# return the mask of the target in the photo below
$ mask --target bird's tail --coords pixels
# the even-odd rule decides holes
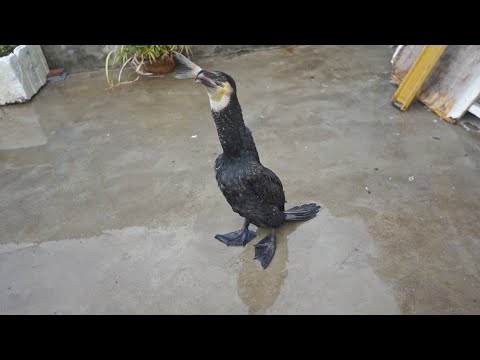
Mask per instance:
[[[286,214],[286,222],[295,221],[304,221],[309,220],[315,217],[321,207],[314,203],[311,203],[293,207],[283,212]]]

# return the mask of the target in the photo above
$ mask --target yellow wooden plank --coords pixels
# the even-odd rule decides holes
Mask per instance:
[[[447,45],[426,45],[423,49],[403,80],[392,98],[392,103],[403,111],[407,110],[413,100],[421,88],[423,84],[447,47]]]

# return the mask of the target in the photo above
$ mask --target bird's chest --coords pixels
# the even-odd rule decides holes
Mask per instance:
[[[217,182],[220,189],[226,198],[230,201],[236,201],[240,200],[245,196],[248,189],[248,184],[246,184],[246,172],[243,164],[239,163],[231,163],[223,161],[217,161],[215,169]]]

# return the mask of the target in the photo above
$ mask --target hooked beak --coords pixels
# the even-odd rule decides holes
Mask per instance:
[[[195,81],[196,82],[198,83],[199,82],[203,84],[204,86],[212,88],[216,88],[217,86],[216,82],[214,79],[214,75],[204,70],[201,70],[197,75]]]

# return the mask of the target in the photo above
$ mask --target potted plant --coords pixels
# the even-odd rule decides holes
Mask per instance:
[[[185,45],[118,45],[107,53],[105,64],[106,78],[110,86],[115,86],[110,76],[109,71],[110,66],[120,63],[121,65],[118,78],[118,84],[132,82],[138,80],[140,76],[131,81],[121,82],[121,78],[124,68],[128,65],[132,66],[135,72],[140,75],[148,76],[168,73],[173,71],[176,65],[176,60],[173,55],[173,51],[186,54],[188,57],[191,52],[190,47]]]

